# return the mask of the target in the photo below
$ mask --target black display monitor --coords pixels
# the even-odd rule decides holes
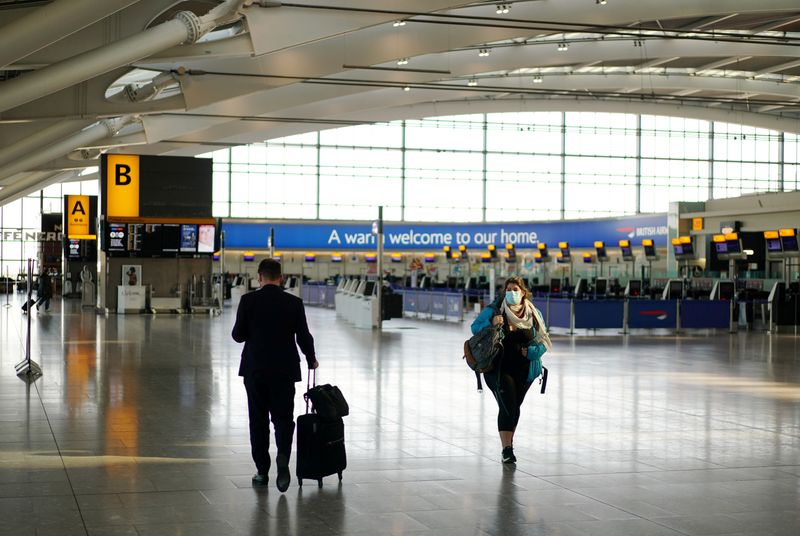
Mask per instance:
[[[629,258],[633,256],[632,254],[632,250],[630,246],[624,246],[626,247],[621,247],[622,257],[625,258]]]
[[[161,229],[162,239],[162,251],[166,253],[176,253],[179,251],[181,242],[181,226],[178,224],[163,224]]]
[[[608,290],[608,279],[604,278],[598,278],[595,282],[595,295],[603,295],[607,294]]]
[[[731,281],[720,281],[718,289],[719,294],[718,299],[722,300],[729,301],[733,300],[735,293],[735,284]]]
[[[144,224],[128,224],[127,248],[128,252],[134,255],[140,254],[142,247]]]
[[[792,236],[781,236],[780,238],[782,246],[783,251],[790,252],[798,251],[798,241],[796,234]]]
[[[79,259],[82,257],[81,252],[81,247],[80,240],[76,239],[69,239],[67,247],[67,259]]]
[[[727,249],[727,253],[741,253],[742,249],[740,240],[732,240],[726,241]]]
[[[679,280],[670,280],[669,283],[667,299],[683,299],[683,282]]]
[[[629,291],[628,295],[636,297],[641,296],[642,286],[642,280],[629,280],[628,287]]]
[[[118,224],[112,223],[108,225],[107,242],[107,252],[127,252],[127,238],[128,230],[126,224]]]
[[[142,244],[141,251],[143,256],[152,257],[161,256],[163,252],[162,247],[162,224],[145,224],[142,237]]]
[[[728,243],[726,242],[714,242],[715,250],[717,254],[724,254],[728,253]]]
[[[682,244],[676,244],[674,245],[673,246],[674,250],[674,254],[677,256],[683,255],[684,253],[684,249]]]
[[[561,280],[556,278],[552,278],[550,281],[550,292],[553,293],[560,293],[561,291]]]
[[[368,297],[373,295],[373,294],[375,287],[375,282],[373,281],[367,281],[365,284],[364,290],[363,291],[363,295]]]
[[[766,240],[767,251],[775,253],[778,252],[782,252],[783,248],[782,247],[781,240],[778,238],[771,238]]]

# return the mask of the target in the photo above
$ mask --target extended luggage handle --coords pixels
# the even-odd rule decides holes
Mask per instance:
[[[306,392],[303,396],[306,403],[306,414],[309,414],[309,399],[308,392],[311,388],[316,386],[316,369],[309,369],[308,372],[307,388]],[[312,372],[313,374],[313,386],[312,383]]]

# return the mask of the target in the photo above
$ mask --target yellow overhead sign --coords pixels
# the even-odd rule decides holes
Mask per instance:
[[[96,235],[90,234],[90,221],[93,216],[90,210],[90,200],[89,196],[79,195],[67,195],[67,211],[66,215],[67,229],[67,237],[73,239],[95,239]]]
[[[139,202],[140,168],[138,155],[108,155],[106,169],[106,217],[139,217]]]

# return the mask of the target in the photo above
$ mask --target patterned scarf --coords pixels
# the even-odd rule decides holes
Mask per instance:
[[[552,344],[541,314],[528,299],[524,299],[522,304],[517,306],[510,306],[504,298],[502,305],[502,312],[509,323],[514,329],[532,329],[534,317],[539,328],[535,330],[535,334],[534,341],[544,345],[548,352],[552,352]],[[518,312],[522,312],[522,317],[517,316]]]

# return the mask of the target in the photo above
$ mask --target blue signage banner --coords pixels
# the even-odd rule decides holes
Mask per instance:
[[[572,247],[584,248],[593,247],[594,241],[605,241],[607,247],[616,248],[620,239],[630,239],[633,246],[640,246],[642,239],[653,239],[656,246],[666,246],[667,242],[667,214],[651,215],[597,220],[580,220],[552,222],[465,224],[384,224],[384,250],[439,250],[448,245],[454,248],[460,245],[484,251],[491,243],[502,251],[509,242],[517,248],[534,248],[540,243],[546,243],[550,249],[556,250],[558,242],[565,241]],[[223,222],[226,247],[234,249],[266,249],[271,227],[275,232],[275,246],[278,251],[289,249],[318,250],[376,250],[377,238],[372,232],[371,222],[357,223],[263,223]]]

